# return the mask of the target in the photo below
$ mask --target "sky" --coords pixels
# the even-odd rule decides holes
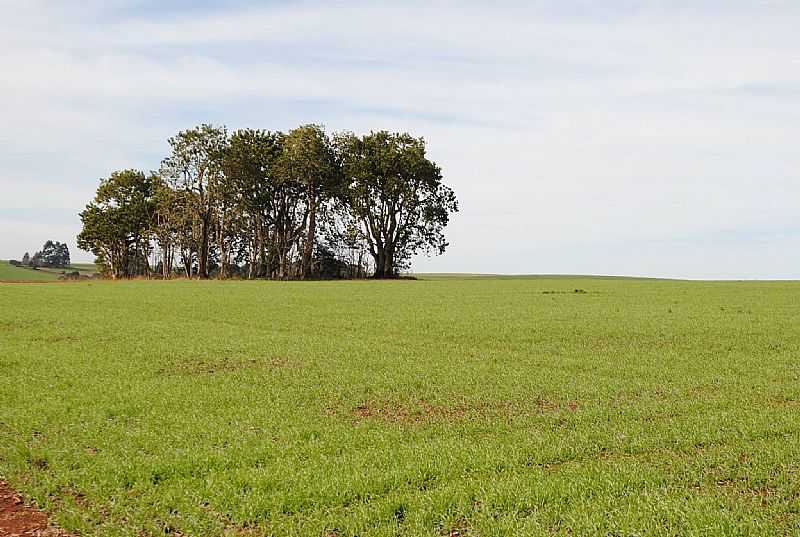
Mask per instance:
[[[68,242],[75,261],[93,258],[76,247],[80,211],[92,197],[100,179],[119,169],[155,170],[167,152],[167,137],[203,122],[283,131],[305,123],[321,123],[330,131],[406,131],[426,139],[429,153],[460,200],[460,209],[445,231],[451,244],[444,256],[415,258],[415,272],[607,274],[708,279],[800,279],[800,2],[793,0],[618,0],[357,2],[86,0],[80,1],[0,0],[0,164],[0,259],[18,258],[50,239]]]

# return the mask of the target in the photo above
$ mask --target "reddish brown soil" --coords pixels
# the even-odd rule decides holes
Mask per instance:
[[[0,537],[73,537],[64,531],[49,524],[47,514],[30,506],[19,493],[15,492],[6,482],[0,480]]]

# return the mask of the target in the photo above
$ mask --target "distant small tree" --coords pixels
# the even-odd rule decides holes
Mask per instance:
[[[38,267],[41,266],[55,268],[68,268],[71,262],[67,244],[56,241],[48,240],[43,246],[42,250],[35,253],[31,259],[26,252],[23,262],[28,256],[28,263],[23,263]]]
[[[42,262],[43,266],[49,267],[54,266],[57,259],[56,244],[51,240],[49,240],[44,243],[42,250],[39,252]]]
[[[30,263],[30,256],[28,252],[25,252],[24,256],[22,258],[21,263],[24,265],[29,265]]]
[[[70,253],[68,247],[66,243],[61,243],[58,249],[58,259],[60,267],[68,268],[71,264],[71,260]]]

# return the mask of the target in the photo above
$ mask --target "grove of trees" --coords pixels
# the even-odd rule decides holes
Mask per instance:
[[[95,197],[80,214],[84,226],[78,237],[78,247],[94,253],[102,271],[112,278],[145,277],[250,278],[297,279],[320,278],[396,278],[417,252],[442,254],[447,246],[443,231],[458,206],[454,192],[442,182],[441,168],[427,158],[424,140],[404,133],[374,132],[360,137],[351,133],[328,135],[320,125],[303,125],[287,133],[245,129],[229,133],[226,128],[206,124],[180,132],[169,140],[170,152],[156,173],[122,169],[102,180]]]
[[[68,268],[71,263],[70,253],[67,244],[56,241],[47,240],[40,251],[35,252],[32,257],[27,251],[23,256],[20,262],[14,262],[13,264],[36,268],[40,267],[59,268]]]

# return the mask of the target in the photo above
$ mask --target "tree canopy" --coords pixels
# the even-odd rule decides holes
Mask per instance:
[[[228,132],[225,127],[203,125],[180,132],[168,140],[170,151],[157,173],[123,169],[102,180],[95,197],[80,214],[84,226],[78,238],[79,247],[93,252],[110,277],[155,276],[277,278],[363,277],[392,278],[408,267],[413,254],[442,254],[448,245],[443,230],[458,207],[454,192],[442,182],[441,169],[426,156],[425,140],[404,133],[374,132],[360,137],[348,132],[329,136],[320,125],[303,125],[286,133],[247,129]]]
[[[41,267],[56,268],[66,268],[70,266],[71,262],[70,253],[67,244],[57,241],[47,240],[40,251],[36,251],[32,257],[27,251],[18,264],[35,268]]]
[[[100,265],[112,278],[122,278],[144,273],[149,271],[148,257],[150,252],[155,210],[155,193],[160,181],[159,177],[134,170],[114,171],[109,178],[102,180],[95,197],[80,214],[84,226],[78,237],[78,246],[95,254]]]
[[[393,134],[382,131],[360,137],[350,134],[339,137],[338,144],[345,182],[341,198],[348,215],[354,219],[366,240],[375,263],[375,277],[393,277],[400,266],[404,266],[412,256],[421,250],[438,254],[443,253],[447,246],[443,231],[449,220],[449,215],[459,208],[453,191],[442,183],[441,169],[426,157],[424,140],[405,134]]]

